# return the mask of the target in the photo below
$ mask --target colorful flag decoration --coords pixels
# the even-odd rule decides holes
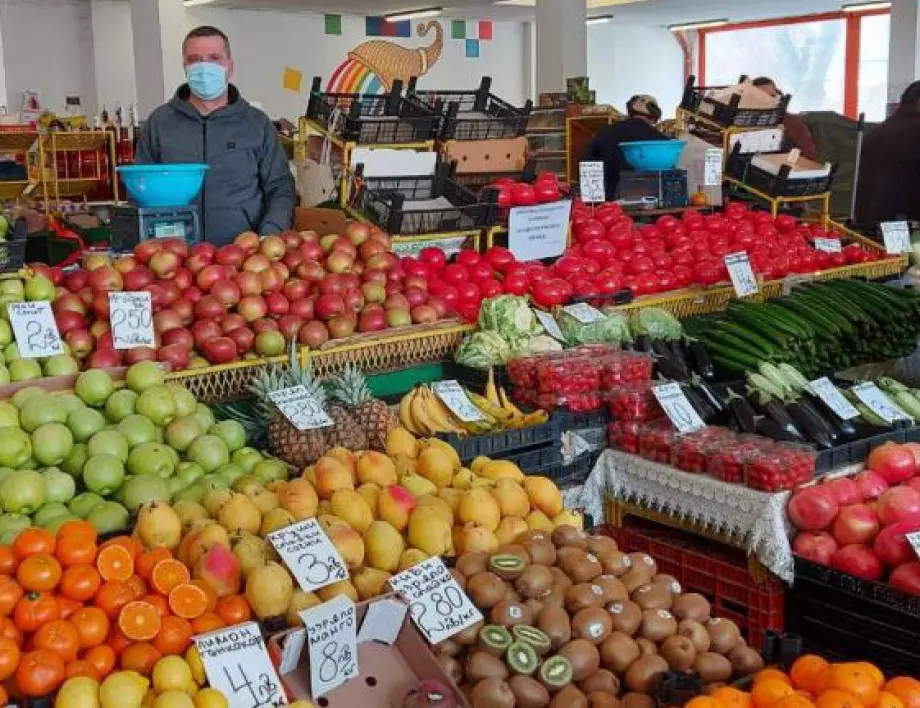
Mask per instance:
[[[406,20],[395,22],[389,22],[383,17],[376,16],[374,17],[366,17],[366,36],[375,37],[411,37],[411,20]]]
[[[336,35],[340,36],[342,33],[342,20],[341,15],[333,14],[327,14],[324,16],[325,26],[325,35]]]

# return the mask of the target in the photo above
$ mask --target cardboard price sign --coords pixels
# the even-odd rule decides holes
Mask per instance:
[[[154,330],[152,320],[152,300],[150,292],[109,292],[110,321],[114,348],[119,351],[139,347],[155,347]]]
[[[538,310],[533,310],[538,320],[548,335],[560,342],[565,343],[565,338],[557,323],[551,314]]]
[[[357,631],[356,609],[354,604],[346,595],[338,595],[334,599],[298,613],[307,629],[311,684],[311,692],[314,698],[318,698],[358,675],[359,671],[356,635]]]
[[[724,261],[729,273],[730,278],[736,293],[737,297],[746,297],[755,294],[759,292],[759,287],[746,252],[740,252],[724,256]]]
[[[604,163],[601,161],[584,161],[579,163],[579,167],[580,197],[584,203],[602,203],[606,201],[605,188],[605,180]]]
[[[823,238],[819,237],[814,239],[814,246],[816,250],[818,250],[830,253],[838,253],[842,251],[842,247],[840,239],[832,238]]]
[[[8,303],[7,307],[10,321],[21,358],[42,358],[64,353],[63,345],[53,315],[50,303],[46,301]]]
[[[309,592],[348,578],[347,567],[338,551],[321,527],[316,519],[310,519],[280,529],[269,534],[267,538],[292,573],[303,590]]]
[[[604,317],[603,313],[586,303],[576,303],[562,308],[562,311],[571,316],[582,324],[591,324],[600,320]]]
[[[267,396],[275,404],[283,415],[300,431],[331,426],[333,422],[311,394],[307,390],[302,384],[293,387],[271,392]]]

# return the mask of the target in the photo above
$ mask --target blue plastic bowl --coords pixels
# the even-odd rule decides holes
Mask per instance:
[[[195,198],[202,188],[205,172],[209,167],[205,164],[136,164],[117,167],[118,171],[132,200],[142,207],[164,207],[185,206]]]
[[[642,141],[624,142],[619,145],[626,159],[635,170],[640,171],[666,170],[673,169],[677,164],[687,141],[682,140],[655,140],[651,141]]]

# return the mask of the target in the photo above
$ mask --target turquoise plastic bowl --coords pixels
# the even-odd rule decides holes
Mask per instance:
[[[205,172],[209,167],[205,164],[137,164],[117,167],[132,201],[142,207],[175,207],[188,205],[199,193],[203,184]]]
[[[626,159],[636,171],[649,171],[673,169],[677,164],[687,141],[681,140],[655,140],[651,141],[637,141],[620,143],[620,147]]]

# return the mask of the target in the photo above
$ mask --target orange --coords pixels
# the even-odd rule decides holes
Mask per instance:
[[[868,668],[865,663],[857,662],[842,663],[832,664],[826,676],[827,687],[846,691],[850,693],[867,706],[873,704],[881,687],[878,682],[874,667]]]
[[[795,694],[795,690],[786,680],[782,680],[778,678],[765,678],[755,682],[752,692],[753,703],[756,708],[772,708],[785,698]]]
[[[109,545],[102,548],[98,553],[96,559],[96,566],[103,580],[113,580],[126,581],[130,579],[134,573],[134,560],[129,550],[119,545]]]
[[[208,608],[208,598],[204,590],[197,586],[190,583],[185,583],[175,586],[169,593],[168,600],[170,608],[175,615],[187,619],[194,619],[205,613]]]
[[[721,708],[721,704],[710,696],[701,695],[692,699],[685,704],[684,708]]]
[[[140,598],[143,601],[150,604],[156,608],[162,618],[168,616],[171,614],[169,609],[167,599],[160,595],[148,594]]]
[[[67,678],[78,677],[87,677],[99,682],[102,677],[98,670],[93,664],[86,660],[75,660],[68,663],[65,667],[65,674]]]
[[[142,641],[152,640],[160,630],[161,624],[161,617],[159,611],[151,604],[140,601],[128,602],[121,610],[118,619],[118,625],[122,632],[131,640]]]
[[[818,656],[809,654],[805,654],[796,659],[792,665],[789,672],[789,676],[794,687],[813,693],[818,693],[818,682],[822,672],[830,665],[826,660]]]
[[[858,698],[845,691],[835,689],[831,689],[822,693],[815,702],[816,708],[862,708],[862,705]]]
[[[136,560],[136,571],[139,576],[145,580],[149,581],[155,566],[162,560],[173,558],[170,550],[164,547],[156,547],[152,549],[141,553]]]
[[[129,602],[135,599],[134,590],[126,582],[117,580],[111,580],[103,583],[97,592],[94,601],[95,605],[104,611],[109,617],[114,619],[125,605]]]
[[[114,668],[116,661],[116,654],[113,648],[105,643],[88,650],[84,655],[84,660],[91,664],[102,677],[107,676]]]
[[[117,626],[113,626],[108,637],[107,643],[113,650],[116,654],[120,656],[122,652],[128,648],[132,643]]]
[[[190,573],[186,565],[180,561],[170,558],[161,560],[154,566],[150,579],[152,588],[163,595],[169,595],[172,589],[181,584],[189,583],[190,579]]]
[[[192,621],[192,626],[195,634],[202,634],[222,628],[226,626],[222,619],[214,613],[206,613]]]
[[[814,703],[807,697],[799,693],[794,693],[783,698],[775,704],[775,708],[815,708]]]
[[[135,595],[135,599],[139,599],[145,595],[148,591],[146,581],[138,575],[133,575],[125,581],[132,589]]]
[[[906,708],[920,708],[920,680],[906,676],[898,676],[888,681],[884,686],[884,691],[892,694],[898,697],[902,702]]]
[[[887,691],[883,691],[879,693],[875,703],[872,708],[905,708],[904,702],[896,695]]]
[[[753,682],[755,685],[763,680],[774,679],[790,683],[789,677],[783,672],[776,668],[770,667],[761,670],[755,674]]]
[[[136,559],[140,554],[142,549],[139,543],[133,537],[123,535],[111,539],[102,544],[101,548],[104,548],[112,546],[119,546],[125,548],[130,554],[132,559]]]
[[[189,645],[194,634],[193,626],[189,621],[177,616],[163,617],[160,630],[153,642],[155,648],[164,655],[182,655]]]
[[[205,612],[215,612],[218,598],[216,593],[212,587],[205,581],[200,579],[193,579],[190,584],[199,588],[204,592],[207,599],[207,604]]]
[[[151,644],[146,642],[141,642],[132,644],[125,648],[121,654],[120,659],[121,668],[128,671],[133,670],[145,676],[150,676],[154,666],[161,657],[161,653]]]
[[[239,624],[247,621],[253,616],[248,602],[245,597],[238,595],[232,595],[219,598],[215,608],[215,613],[229,626]]]
[[[710,695],[711,698],[717,701],[722,708],[753,708],[753,703],[751,694],[729,686],[722,686],[713,691]]]

